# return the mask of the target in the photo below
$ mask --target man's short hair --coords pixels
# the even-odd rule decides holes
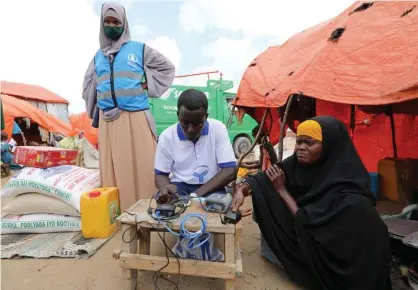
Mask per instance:
[[[180,94],[177,105],[179,111],[182,106],[183,106],[189,110],[198,110],[202,108],[206,113],[208,109],[208,101],[206,95],[201,91],[194,89],[187,89]]]

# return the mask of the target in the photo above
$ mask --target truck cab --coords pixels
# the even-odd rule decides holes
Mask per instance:
[[[193,88],[204,92],[208,99],[208,108],[209,118],[217,119],[225,124],[228,130],[230,140],[236,156],[238,157],[249,149],[253,140],[251,132],[253,128],[257,125],[256,121],[246,114],[239,125],[237,117],[233,114],[231,117],[233,107],[231,103],[236,94],[225,91],[233,88],[233,82],[221,79],[218,80],[208,80],[206,86],[195,86],[173,85],[159,98],[150,98],[150,109],[155,119],[157,130],[157,135],[161,134],[163,130],[178,122],[177,113],[177,100],[183,91]]]

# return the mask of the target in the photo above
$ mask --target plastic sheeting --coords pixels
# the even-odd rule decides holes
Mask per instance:
[[[57,133],[61,134],[65,136],[69,136],[73,134],[73,130],[70,125],[47,113],[37,108],[25,101],[9,96],[5,95],[1,95],[2,102],[4,114],[5,123],[6,127],[5,130],[8,134],[10,138],[13,128],[14,119],[20,117],[27,118],[36,123],[40,126],[52,133]]]
[[[418,5],[413,1],[377,1],[367,5],[362,2],[357,2],[335,18],[325,21],[292,37],[282,45],[269,48],[250,63],[242,79],[233,103],[239,108],[238,117],[242,117],[245,111],[260,122],[266,107],[270,109],[263,130],[269,132],[272,143],[278,143],[280,129],[278,108],[285,105],[290,95],[297,94],[314,98],[313,107],[314,115],[331,115],[346,123],[358,151],[369,171],[375,171],[379,159],[394,156],[390,118],[388,114],[383,112],[383,105],[389,105],[393,115],[398,157],[418,158],[418,53]],[[300,123],[292,116],[287,124],[294,128]],[[370,113],[365,105],[377,108],[380,112]],[[300,108],[295,111],[301,112]]]
[[[84,137],[85,138],[94,146],[96,146],[98,142],[98,129],[93,127],[92,126],[92,120],[88,117],[86,112],[78,114],[72,115],[69,118],[74,131],[74,134],[78,134],[83,133]]]

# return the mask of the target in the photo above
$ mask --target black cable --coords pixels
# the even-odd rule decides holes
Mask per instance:
[[[226,223],[224,219],[222,219],[222,215],[223,214],[219,213],[219,216],[222,224],[225,225]]]
[[[167,260],[167,263],[162,267],[155,272],[153,276],[154,285],[156,290],[161,290],[158,286],[158,280],[161,279],[166,281],[175,286],[173,290],[178,290],[179,288],[180,268],[180,261],[178,257],[167,244],[165,240],[165,236],[166,232],[164,231],[162,237],[159,231],[157,233],[160,239],[163,243],[165,247],[165,251]],[[168,251],[170,251],[172,255],[176,258],[178,266],[177,277],[176,281],[173,281],[169,279],[162,274],[160,274],[161,271],[165,269],[169,265],[170,261],[169,258]]]
[[[124,237],[124,235],[125,235],[127,231],[131,230],[133,227],[137,227],[137,224],[136,224],[134,225],[133,225],[125,230],[122,234],[122,241],[126,243],[130,243],[134,241],[137,237],[138,239],[138,235],[137,231],[135,231],[135,235],[134,236],[130,241],[126,241]]]
[[[167,260],[167,263],[153,274],[153,279],[155,290],[161,290],[158,285],[158,280],[160,279],[164,280],[175,286],[174,287],[173,290],[179,290],[180,266],[180,262],[179,258],[166,243],[165,238],[166,231],[163,232],[163,236],[161,236],[160,229],[160,223],[164,222],[172,227],[170,220],[176,219],[187,210],[187,203],[182,206],[181,209],[172,216],[168,217],[159,217],[158,219],[153,216],[152,211],[156,211],[151,206],[152,199],[150,199],[148,210],[148,214],[155,220],[158,221],[157,227],[146,221],[137,222],[137,223],[123,232],[122,236],[122,240],[126,243],[130,243],[139,235],[136,230],[134,237],[128,242],[124,238],[125,233],[133,227],[137,227],[138,224],[145,223],[155,230],[156,230],[159,237],[165,247],[165,251]],[[161,272],[169,265],[170,261],[169,256],[169,252],[176,258],[178,266],[178,270],[176,282],[165,277]],[[225,220],[222,217],[222,213],[218,212],[222,224],[226,224]],[[198,198],[201,205],[204,210],[207,211],[206,207],[203,204],[201,198]],[[131,213],[127,212],[129,215],[135,215]],[[188,201],[191,199],[189,197]]]
[[[154,273],[153,278],[154,286],[156,290],[162,290],[158,286],[158,280],[160,279],[164,280],[175,286],[174,287],[173,290],[179,290],[179,285],[178,287],[180,275],[180,262],[179,258],[172,250],[167,244],[165,240],[165,236],[166,232],[164,231],[162,236],[161,236],[159,227],[161,220],[156,227],[147,221],[141,221],[133,225],[127,229],[122,233],[122,241],[126,243],[130,243],[134,241],[134,239],[138,237],[137,231],[135,231],[135,235],[130,241],[126,241],[124,237],[127,231],[131,230],[134,227],[136,227],[142,223],[148,224],[152,228],[157,231],[158,236],[163,243],[165,247],[165,251],[167,260],[167,262],[164,266],[159,269]],[[169,265],[170,261],[169,256],[169,252],[176,258],[178,266],[177,277],[176,281],[173,281],[163,276],[160,272],[163,270]],[[172,226],[171,222],[167,220],[166,224]],[[131,213],[125,212],[130,215],[135,215]]]

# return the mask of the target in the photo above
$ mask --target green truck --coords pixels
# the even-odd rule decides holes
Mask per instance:
[[[208,80],[206,87],[175,85],[171,86],[160,98],[150,99],[150,109],[155,119],[157,128],[157,134],[160,135],[164,130],[178,121],[177,114],[177,100],[181,93],[186,90],[192,88],[197,89],[204,92],[208,98],[209,108],[209,118],[217,119],[223,122],[227,127],[230,139],[235,153],[237,157],[246,151],[250,147],[253,140],[251,132],[253,128],[257,125],[256,121],[246,114],[243,119],[242,123],[238,124],[238,120],[234,114],[231,118],[231,111],[233,107],[231,103],[236,94],[225,92],[233,87],[233,82],[221,79],[218,80]]]

